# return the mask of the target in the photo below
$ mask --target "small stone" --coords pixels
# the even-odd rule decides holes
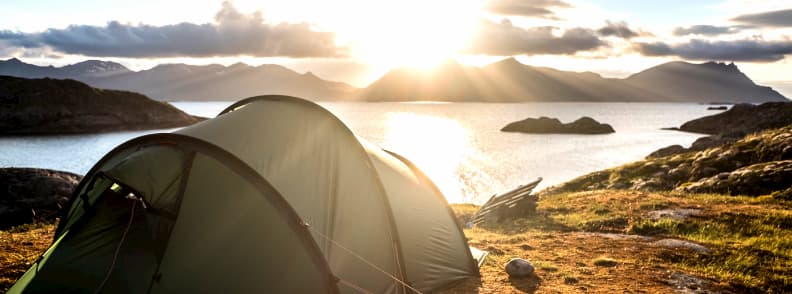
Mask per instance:
[[[568,285],[570,285],[578,283],[578,279],[576,277],[568,276],[566,277],[564,277],[564,283]]]
[[[525,277],[529,276],[533,274],[535,269],[533,265],[528,261],[524,259],[518,258],[512,258],[509,262],[505,264],[505,270],[510,277],[520,278],[521,277]]]

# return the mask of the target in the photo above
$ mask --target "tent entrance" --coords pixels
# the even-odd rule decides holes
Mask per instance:
[[[36,282],[29,285],[25,291],[36,292],[80,292],[89,289],[100,289],[105,292],[146,292],[149,284],[140,281],[150,281],[158,262],[156,254],[158,245],[152,233],[150,218],[142,197],[128,186],[110,179],[106,176],[98,174],[94,180],[94,188],[82,196],[81,215],[60,238],[56,249],[47,253],[34,271]]]

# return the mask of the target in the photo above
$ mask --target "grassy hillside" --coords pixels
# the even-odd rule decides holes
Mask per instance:
[[[772,194],[778,198],[790,199],[792,180],[792,125],[782,128],[769,130],[749,135],[735,142],[701,151],[694,151],[662,157],[650,158],[582,176],[566,183],[545,190],[542,194],[549,194],[565,192],[606,189],[629,189],[651,191],[671,191],[741,195],[756,195]]]

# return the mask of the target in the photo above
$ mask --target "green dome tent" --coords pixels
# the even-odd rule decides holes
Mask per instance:
[[[277,293],[367,292],[380,293],[425,292],[445,288],[465,278],[478,275],[478,264],[471,253],[464,235],[441,193],[426,176],[409,161],[357,138],[338,118],[312,102],[285,96],[258,96],[235,103],[213,119],[171,133],[146,135],[126,142],[103,157],[81,181],[56,231],[54,243],[8,293],[67,292],[146,293],[268,292]]]

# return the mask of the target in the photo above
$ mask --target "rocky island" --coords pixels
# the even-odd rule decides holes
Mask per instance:
[[[159,129],[181,127],[201,121],[202,118],[191,116],[166,103],[155,101],[141,94],[124,91],[98,89],[74,80],[40,79],[29,79],[5,76],[0,76],[0,135],[33,135],[91,133],[130,130]]]
[[[667,130],[673,130],[706,134],[711,135],[697,139],[688,149],[679,145],[674,145],[662,148],[652,153],[648,157],[660,157],[692,151],[702,151],[709,148],[716,147],[735,142],[746,135],[771,129],[784,127],[792,124],[792,102],[768,102],[759,105],[747,104],[737,104],[727,111],[689,121],[678,128],[667,128]]]
[[[538,118],[531,118],[511,123],[502,128],[501,131],[506,132],[517,132],[543,134],[606,134],[613,133],[614,129],[608,124],[602,124],[591,118],[584,116],[573,122],[564,124],[559,120],[555,118],[542,117]]]

